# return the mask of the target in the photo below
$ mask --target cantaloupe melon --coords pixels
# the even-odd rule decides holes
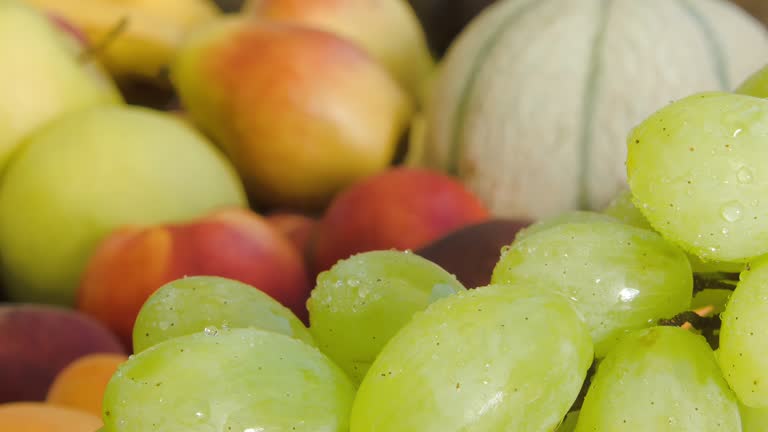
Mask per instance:
[[[703,90],[731,90],[768,61],[768,35],[760,23],[733,3],[722,0],[505,0],[488,7],[466,27],[449,49],[433,85],[423,127],[423,148],[413,147],[419,155],[417,164],[440,169],[458,177],[483,199],[495,215],[536,220],[568,210],[603,208],[626,184],[626,136],[632,127],[672,100]]]

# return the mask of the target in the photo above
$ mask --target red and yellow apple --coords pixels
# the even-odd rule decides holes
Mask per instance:
[[[441,173],[424,169],[396,167],[358,182],[341,192],[332,202],[319,223],[312,248],[312,265],[315,272],[326,270],[338,261],[360,252],[385,249],[414,250],[458,228],[489,219],[489,212],[479,198],[454,179]]]
[[[404,0],[268,0],[249,0],[244,7],[245,12],[260,18],[295,23],[325,30],[350,40],[362,47],[387,69],[408,92],[418,99],[420,94],[423,82],[435,67],[435,62],[430,52],[422,25],[410,4]]]
[[[131,344],[133,326],[140,309],[149,296],[166,283],[187,276],[217,276],[231,278],[254,286],[280,302],[306,321],[307,313],[305,304],[310,292],[305,264],[301,255],[289,239],[272,226],[261,216],[247,209],[227,208],[184,223],[146,226],[127,226],[116,230],[101,243],[89,261],[78,290],[78,308],[83,312],[98,319],[119,335],[126,344]]]
[[[193,121],[222,147],[237,168],[254,206],[305,209],[321,209],[342,188],[362,178],[385,169],[392,161],[399,141],[405,133],[414,107],[407,94],[382,66],[355,44],[330,33],[296,25],[235,17],[228,17],[197,31],[184,43],[171,67],[171,77],[179,94],[182,105]]]

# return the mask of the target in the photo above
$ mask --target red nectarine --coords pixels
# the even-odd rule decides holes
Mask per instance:
[[[339,260],[360,252],[385,249],[416,249],[462,226],[486,220],[490,213],[479,199],[456,180],[439,172],[423,169],[396,167],[355,183],[335,197],[318,225],[312,253],[312,263],[314,271],[319,272],[329,268]]]
[[[276,299],[306,321],[307,312],[305,305],[310,289],[305,265],[301,255],[288,238],[273,227],[261,216],[247,209],[231,208],[217,211],[202,218],[184,223],[141,227],[125,227],[114,232],[101,244],[90,260],[78,291],[78,308],[99,319],[116,332],[127,345],[131,343],[133,324],[141,307],[148,297],[164,284],[185,276],[218,276],[231,278],[254,286]]]

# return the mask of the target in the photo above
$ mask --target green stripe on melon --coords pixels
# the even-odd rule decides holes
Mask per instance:
[[[666,103],[699,91],[729,88],[762,66],[768,56],[768,36],[758,21],[725,0],[504,0],[490,6],[467,26],[439,65],[424,120],[419,164],[455,175],[483,199],[496,216],[538,219],[574,209],[590,210],[602,208],[626,186],[625,139],[631,128]]]

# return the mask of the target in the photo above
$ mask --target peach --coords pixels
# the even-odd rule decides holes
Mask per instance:
[[[127,226],[113,232],[100,244],[88,263],[78,291],[78,308],[102,322],[119,335],[130,347],[135,319],[147,298],[164,284],[186,276],[217,276],[231,278],[258,288],[292,310],[296,315],[306,321],[307,312],[305,305],[310,289],[305,265],[302,256],[289,239],[268,223],[265,218],[248,209],[226,208],[184,223],[143,226]]]
[[[416,168],[395,167],[363,180],[342,191],[332,202],[318,225],[312,251],[312,264],[315,272],[326,270],[338,261],[360,252],[385,249],[414,250],[448,233],[466,225],[486,220],[491,216],[481,200],[453,178],[436,171]]]
[[[285,23],[269,22],[233,15],[194,33],[180,49],[171,67],[171,79],[178,92],[181,104],[195,123],[218,143],[233,162],[245,184],[252,205],[260,207],[317,210],[323,208],[338,191],[357,180],[387,168],[393,159],[399,142],[405,134],[414,108],[411,99],[385,69],[357,45],[328,32]]]
[[[489,285],[493,269],[500,258],[502,247],[511,244],[519,231],[532,223],[531,221],[507,219],[491,219],[486,221],[462,227],[447,234],[414,252],[419,255],[439,265],[457,278],[466,288],[474,288]]]
[[[424,81],[433,70],[435,63],[428,46],[426,36],[418,17],[409,3],[405,0],[259,0],[249,0],[244,7],[245,13],[261,18],[301,24],[328,31],[345,38],[361,46],[390,72],[407,91],[417,98]]]
[[[83,356],[68,365],[56,375],[47,393],[46,402],[92,413],[100,418],[102,414],[102,401],[107,384],[120,365],[129,359],[126,355],[113,353],[96,353]]]
[[[73,361],[83,356],[94,353],[106,353],[123,354],[127,351],[114,334],[99,322],[77,311],[57,306],[12,303],[0,305],[0,384],[0,403],[16,401],[43,401],[51,384],[59,372]]]
[[[0,404],[0,430],[10,432],[94,432],[103,425],[100,416],[70,408],[52,405],[41,402],[15,402],[11,403]]]

